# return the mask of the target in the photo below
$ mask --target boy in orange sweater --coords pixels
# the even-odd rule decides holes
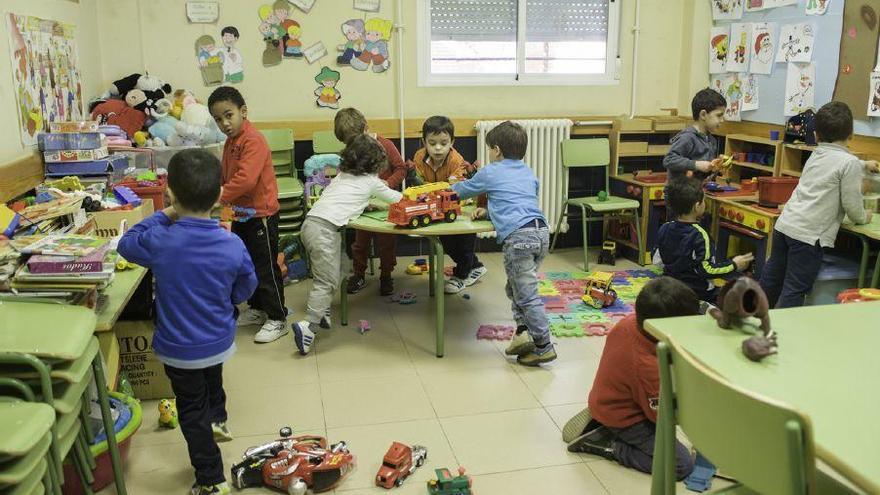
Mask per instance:
[[[276,340],[288,332],[281,271],[277,263],[279,234],[278,229],[279,217],[278,188],[272,163],[271,152],[266,139],[247,119],[247,107],[241,93],[233,87],[225,86],[217,89],[209,97],[208,106],[218,126],[227,137],[224,147],[222,162],[222,192],[219,202],[256,210],[253,217],[245,221],[233,221],[232,231],[242,239],[254,264],[259,284],[249,302],[249,309],[242,313],[237,320],[237,326],[263,325],[253,338],[256,343],[267,343]]]
[[[408,179],[407,185],[418,185],[423,183],[444,182],[454,183],[468,178],[477,169],[469,163],[453,148],[455,131],[453,122],[445,116],[431,116],[423,123],[422,132],[423,147],[416,152],[412,164],[413,175]],[[454,294],[473,284],[487,272],[487,268],[479,261],[475,253],[476,241],[476,234],[464,234],[439,237],[445,251],[456,264],[452,276],[445,282],[444,293]],[[485,195],[481,195],[477,201],[485,207]]]
[[[353,275],[348,279],[347,292],[351,294],[357,293],[366,286],[365,274],[371,242],[375,242],[380,260],[380,296],[390,295],[395,291],[391,275],[396,265],[396,235],[388,234],[378,234],[356,229],[355,240],[352,247]],[[388,139],[369,132],[367,120],[361,112],[354,108],[345,108],[337,112],[334,122],[334,132],[338,140],[347,144],[350,139],[357,135],[367,133],[374,137],[383,148],[387,156],[388,167],[379,172],[379,176],[392,190],[399,190],[406,175],[406,165],[394,144]]]

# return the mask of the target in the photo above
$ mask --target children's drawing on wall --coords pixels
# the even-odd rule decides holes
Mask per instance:
[[[751,41],[751,23],[735,23],[731,25],[730,45],[725,69],[729,72],[743,72],[748,71],[751,51],[750,47]]]
[[[709,56],[709,70],[710,74],[725,73],[725,66],[728,48],[728,34],[729,30],[728,26],[713,26],[710,31]]]
[[[7,17],[7,26],[9,34],[14,90],[17,98],[21,140],[24,145],[35,145],[37,133],[45,131],[49,122],[83,120],[83,109],[81,79],[78,64],[73,25],[27,16],[21,16],[9,13]]]
[[[778,43],[779,45],[776,57],[776,62],[810,62],[811,60],[814,43],[814,30],[811,24],[804,23],[783,25],[781,29]]]
[[[795,5],[797,4],[797,0],[746,0],[745,10],[749,12],[775,8],[784,6]]]
[[[341,76],[339,72],[333,70],[328,67],[324,66],[314,79],[319,85],[313,93],[317,96],[316,103],[318,106],[323,108],[338,109],[338,102],[341,98],[341,94],[336,87],[339,82]]]
[[[741,121],[740,115],[742,108],[742,100],[743,96],[742,89],[742,84],[738,74],[732,73],[714,75],[709,83],[711,88],[726,98],[727,105],[725,111],[725,119],[732,121]]]
[[[751,50],[750,72],[758,74],[770,74],[772,70],[775,50],[775,40],[773,36],[776,27],[776,23],[754,23],[752,26],[752,37],[750,46]]]
[[[807,3],[805,9],[807,15],[824,15],[831,0],[807,0]]]
[[[867,115],[873,117],[880,117],[880,72],[872,72],[870,78],[870,91]]]
[[[302,58],[302,27],[300,23],[290,18],[291,12],[291,7],[287,0],[277,0],[273,3],[260,6],[259,11],[260,24],[259,29],[266,45],[263,54],[263,66],[269,66],[279,65],[284,58]]]
[[[748,111],[757,110],[759,107],[759,94],[757,81],[754,74],[740,74],[739,78],[742,83],[742,94],[743,92],[741,111]]]
[[[244,68],[243,59],[240,50],[235,46],[240,36],[239,30],[233,26],[226,26],[221,31],[221,35],[222,41],[225,47],[222,51],[223,57],[223,70],[225,83],[241,83],[244,79]]]
[[[711,0],[714,20],[733,20],[742,18],[743,8],[743,0]]]
[[[351,67],[357,70],[364,71],[368,70],[371,64],[373,72],[380,73],[385,71],[390,67],[388,44],[391,36],[391,32],[393,25],[393,21],[377,18],[371,18],[366,21],[364,26],[365,32],[365,41],[364,48],[360,55],[351,59],[350,62]]]
[[[216,85],[221,84],[224,80],[224,56],[222,51],[217,48],[215,40],[212,36],[207,34],[201,36],[196,40],[195,47],[196,54],[203,81],[206,86]]]
[[[786,83],[784,116],[792,116],[814,107],[815,89],[815,66],[811,63],[802,64],[796,63],[789,63],[788,68]]]
[[[342,32],[346,39],[346,43],[337,46],[337,51],[342,52],[337,58],[337,64],[342,65],[350,65],[351,60],[360,56],[364,49],[365,41],[365,24],[363,20],[359,19],[350,19],[341,25]]]

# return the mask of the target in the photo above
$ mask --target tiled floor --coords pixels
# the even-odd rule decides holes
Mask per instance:
[[[465,292],[472,297],[448,296],[446,304],[446,357],[434,358],[433,307],[427,294],[426,276],[407,276],[402,271],[412,259],[400,257],[396,279],[397,291],[412,290],[420,296],[416,304],[407,306],[387,303],[377,295],[378,283],[373,277],[364,292],[351,298],[351,320],[369,319],[373,330],[361,336],[352,325],[321,332],[312,354],[307,357],[297,355],[289,335],[272,344],[256,345],[251,339],[257,328],[242,329],[237,339],[238,351],[225,367],[225,385],[228,395],[229,425],[237,439],[221,445],[226,471],[247,447],[273,439],[281,426],[291,425],[296,432],[327,435],[330,442],[345,440],[358,458],[358,467],[335,491],[349,495],[386,492],[371,483],[385,450],[394,440],[425,445],[429,450],[429,462],[394,492],[401,494],[426,494],[424,481],[432,477],[434,467],[463,465],[474,478],[474,490],[481,495],[506,494],[648,494],[651,478],[594,456],[568,454],[561,439],[561,426],[584,405],[605,342],[603,337],[557,339],[558,360],[539,369],[523,368],[503,355],[504,343],[476,340],[475,335],[479,323],[510,323],[509,303],[503,293],[504,277],[500,252],[480,256],[490,270],[482,281]],[[184,494],[193,480],[180,430],[158,430],[156,401],[144,401],[144,425],[134,438],[125,476],[131,494]],[[581,251],[569,249],[547,257],[543,270],[578,270]],[[286,288],[287,304],[301,317],[309,281]],[[634,268],[634,264],[619,260],[616,269]],[[244,493],[278,493],[263,489],[249,489]]]

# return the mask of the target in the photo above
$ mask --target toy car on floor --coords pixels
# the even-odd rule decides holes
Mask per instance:
[[[596,271],[585,280],[587,284],[582,299],[584,303],[597,309],[601,309],[613,305],[617,298],[617,293],[611,287],[613,277],[613,273]]]
[[[599,254],[598,261],[599,264],[602,264],[614,266],[616,262],[616,242],[612,241],[604,241],[602,246],[602,250]]]
[[[401,486],[404,480],[418,468],[422,466],[427,458],[427,450],[425,447],[418,445],[409,446],[399,442],[393,442],[384,456],[382,465],[376,475],[376,485],[386,488],[391,488],[394,486]]]
[[[429,495],[472,495],[472,479],[465,475],[465,469],[459,466],[458,470],[459,476],[453,476],[448,468],[443,468],[435,469],[436,479],[429,480],[427,483],[427,488]]]

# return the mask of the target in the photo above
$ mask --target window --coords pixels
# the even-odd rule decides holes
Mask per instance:
[[[619,5],[621,0],[418,0],[418,14],[419,83],[424,86],[502,84],[612,84],[616,82],[616,63]]]

